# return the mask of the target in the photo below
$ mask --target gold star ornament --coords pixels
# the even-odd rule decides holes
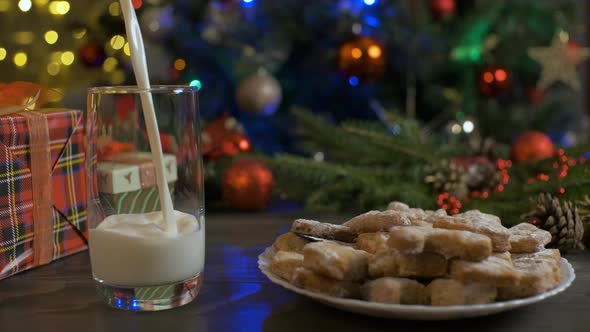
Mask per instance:
[[[537,85],[539,89],[545,89],[557,82],[560,81],[574,89],[579,90],[581,86],[576,67],[590,57],[590,48],[580,47],[576,44],[569,41],[569,37],[567,33],[562,31],[554,37],[550,46],[546,47],[536,47],[528,49],[528,55],[533,59],[540,64],[542,68],[541,77]]]

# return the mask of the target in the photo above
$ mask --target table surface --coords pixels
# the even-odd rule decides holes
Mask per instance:
[[[489,331],[590,331],[590,251],[566,256],[576,270],[577,278],[568,290],[543,302],[492,316],[453,321],[435,322],[403,321],[380,319],[339,311],[311,301],[273,284],[257,269],[257,257],[277,235],[288,230],[293,216],[282,214],[215,214],[207,217],[207,254],[203,288],[194,303],[173,310],[151,313],[134,313],[113,309],[101,303],[96,295],[87,253],[80,253],[45,266],[0,281],[0,331],[139,331],[143,332],[156,331],[282,331],[387,331],[471,331],[476,327],[480,332]],[[339,222],[349,216],[333,217],[324,216],[321,220]],[[301,212],[299,217],[315,217]]]

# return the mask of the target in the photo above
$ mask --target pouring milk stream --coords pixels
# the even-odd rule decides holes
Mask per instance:
[[[90,238],[89,242],[92,270],[96,278],[111,285],[128,286],[146,286],[177,282],[196,276],[204,269],[204,227],[200,227],[199,222],[193,215],[174,210],[164,170],[163,154],[150,86],[144,47],[140,29],[131,0],[120,0],[130,47],[133,67],[139,90],[155,171],[156,180],[161,204],[161,211],[141,214],[122,214],[109,216],[95,229],[90,230]]]

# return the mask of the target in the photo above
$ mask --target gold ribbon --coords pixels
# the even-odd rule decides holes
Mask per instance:
[[[34,257],[33,261],[35,266],[49,263],[53,258],[53,215],[52,190],[51,186],[52,172],[49,130],[47,119],[42,113],[33,110],[36,106],[40,106],[46,102],[60,97],[59,93],[54,90],[50,90],[29,82],[16,82],[9,84],[0,84],[0,117],[15,113],[26,118],[29,133],[30,167],[32,184],[33,202],[34,237],[33,246]]]

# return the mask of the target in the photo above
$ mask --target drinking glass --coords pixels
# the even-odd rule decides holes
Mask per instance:
[[[89,204],[89,249],[92,271],[99,295],[108,304],[116,308],[137,311],[152,311],[169,309],[187,304],[195,299],[202,283],[205,251],[205,222],[197,88],[189,86],[154,86],[149,89],[142,89],[135,86],[115,86],[111,87],[93,87],[88,90],[88,108],[86,122],[86,144],[88,157],[86,161]],[[178,232],[168,233],[160,204],[160,197],[156,179],[156,163],[152,157],[141,99],[142,95],[152,95],[163,153],[163,167],[174,208],[174,219],[178,220]]]

